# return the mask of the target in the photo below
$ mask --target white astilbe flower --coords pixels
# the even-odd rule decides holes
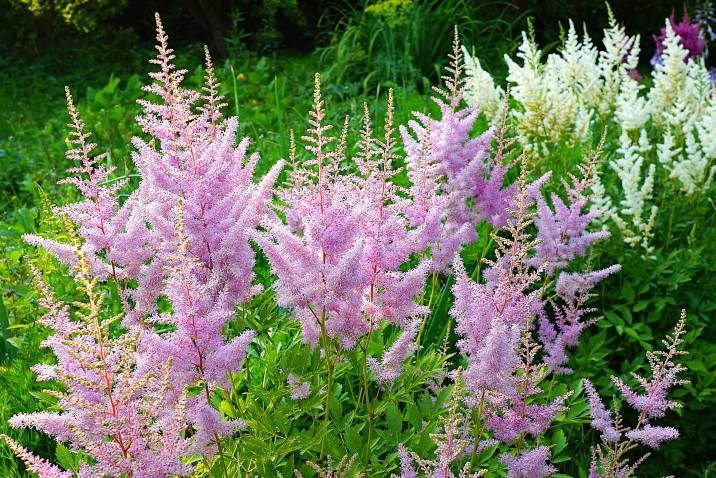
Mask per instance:
[[[703,152],[706,157],[712,160],[716,160],[716,91],[710,95],[709,103],[698,123],[695,125],[701,147]]]
[[[674,135],[670,131],[666,131],[663,136],[663,141],[657,144],[656,151],[657,149],[657,158],[660,164],[667,168],[671,167],[676,159],[679,155],[679,150],[676,146]]]
[[[502,108],[504,97],[504,91],[501,87],[496,85],[495,81],[489,73],[483,69],[479,60],[476,56],[472,56],[464,46],[462,48],[464,58],[466,77],[464,98],[470,104],[475,105],[479,105],[481,112],[491,121],[497,118]]]
[[[691,59],[687,60],[689,53],[680,43],[680,38],[673,30],[670,22],[667,18],[666,25],[666,37],[664,41],[665,50],[662,56],[662,62],[656,65],[653,76],[653,84],[648,96],[654,122],[657,126],[669,125],[674,128],[690,129],[703,113],[707,106],[711,84],[708,71],[704,64],[702,59],[697,60]]]
[[[622,79],[617,95],[614,114],[623,131],[633,131],[641,128],[648,122],[650,115],[650,104],[645,97],[639,95],[640,90],[644,88],[640,83],[631,79],[626,71],[621,71]]]
[[[699,143],[694,133],[690,132],[685,135],[685,155],[678,155],[678,160],[674,162],[670,170],[669,177],[678,180],[680,189],[689,195],[707,190],[713,179],[716,170],[716,166],[710,165],[711,161],[703,152]],[[716,134],[713,130],[711,134]]]
[[[701,116],[695,115],[691,118],[685,119],[690,113],[685,102],[679,100],[666,119],[672,127],[664,132],[662,142],[657,144],[657,158],[659,162],[666,170],[670,179],[675,179],[679,190],[689,195],[705,192],[711,184],[716,168],[713,163],[716,158],[716,111],[715,100],[712,98]],[[683,126],[689,123],[693,126]]]
[[[654,221],[658,209],[656,205],[649,205],[653,197],[655,166],[652,164],[647,166],[643,177],[644,156],[651,148],[645,130],[641,130],[639,141],[635,144],[626,132],[622,132],[620,139],[620,146],[617,152],[617,158],[609,163],[611,168],[615,171],[620,181],[623,197],[618,206],[611,209],[610,215],[617,226],[622,232],[627,243],[633,246],[641,246],[648,255],[653,249],[650,242],[654,232]]]
[[[544,154],[548,151],[546,145],[564,143],[572,145],[585,141],[589,137],[593,120],[615,110],[617,101],[621,103],[622,115],[631,114],[629,130],[641,127],[649,117],[646,99],[638,96],[640,87],[629,75],[629,71],[637,66],[639,51],[639,37],[627,36],[623,27],[619,25],[610,13],[610,26],[604,33],[604,50],[599,50],[585,31],[581,40],[571,20],[565,43],[559,52],[550,54],[544,59],[536,43],[525,32],[515,60],[505,55],[508,68],[507,82],[511,84],[511,97],[520,105],[511,111],[511,116],[515,121],[520,141],[526,150]],[[497,101],[502,98],[502,90],[480,66],[477,58],[469,57],[468,80],[470,94],[465,98],[471,103],[484,104],[491,111],[496,109]]]
[[[601,102],[601,91],[600,68],[597,61],[599,53],[585,30],[581,43],[572,21],[570,19],[568,32],[564,47],[560,54],[550,54],[547,60],[547,69],[554,69],[564,88],[574,96],[576,102],[587,107],[593,107]]]
[[[557,68],[541,64],[541,52],[534,41],[523,32],[523,41],[518,50],[517,56],[522,62],[522,66],[505,55],[509,71],[507,79],[511,84],[511,95],[521,106],[520,110],[512,110],[512,117],[516,120],[519,139],[527,151],[545,152],[546,143],[559,143],[563,138],[574,139],[574,127],[579,107],[575,96],[560,79]]]
[[[639,60],[640,46],[640,35],[628,36],[623,25],[618,22],[607,4],[609,19],[609,28],[604,30],[603,45],[604,49],[599,52],[599,63],[602,80],[602,87],[600,109],[603,114],[612,110],[614,98],[620,99],[617,95],[628,98],[631,102],[635,102],[632,98],[631,88],[637,95],[640,84],[629,77],[628,72],[636,68]]]
[[[545,157],[555,152],[554,146],[574,146],[589,142],[595,132],[604,128],[621,134],[617,156],[608,167],[618,176],[615,187],[605,188],[611,181],[606,177],[594,185],[593,209],[605,211],[603,227],[612,221],[622,232],[627,243],[650,253],[657,209],[652,203],[656,178],[668,184],[660,185],[671,199],[675,193],[687,196],[706,194],[716,173],[716,91],[703,58],[691,58],[667,19],[661,61],[655,65],[651,83],[637,80],[640,49],[640,36],[629,36],[608,7],[609,25],[603,32],[602,46],[598,49],[586,32],[580,36],[571,20],[562,49],[545,56],[532,36],[522,32],[522,43],[513,59],[505,55],[511,96],[509,115],[521,144],[529,155]],[[501,100],[504,105],[503,90],[481,66],[477,58],[469,57],[468,80],[472,93],[466,97],[469,103],[481,103],[491,112]]]
[[[673,30],[668,19],[666,25],[666,37],[664,41],[664,50],[661,63],[656,65],[653,77],[653,85],[649,92],[649,100],[654,110],[654,118],[657,124],[663,123],[665,115],[670,112],[682,93],[688,76],[688,67],[684,60],[688,57],[688,52],[680,43],[679,37]]]

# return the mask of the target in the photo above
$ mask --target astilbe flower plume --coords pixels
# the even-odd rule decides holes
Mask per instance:
[[[283,163],[278,162],[257,186],[251,179],[259,155],[248,155],[248,137],[235,146],[238,118],[223,119],[220,111],[223,97],[217,96],[218,86],[207,50],[204,95],[180,87],[185,71],[176,69],[172,62],[174,57],[158,17],[158,57],[151,61],[161,69],[149,75],[156,81],[144,89],[160,98],[160,103],[140,99],[144,114],[136,119],[153,141],[133,138],[137,152],[132,155],[142,177],[139,187],[128,200],[136,202],[126,233],[135,241],[141,238],[151,262],[137,267],[139,286],[128,293],[135,305],[132,315],[141,330],[139,349],[141,357],[140,369],[174,356],[172,370],[175,395],[185,385],[202,384],[205,393],[190,399],[187,405],[189,416],[200,418],[198,435],[216,441],[240,426],[240,422],[224,425],[218,412],[210,406],[211,390],[229,385],[229,372],[238,372],[254,332],[246,332],[227,343],[222,329],[233,315],[234,308],[251,297],[261,289],[252,284],[255,255],[249,243],[249,235],[268,211],[273,185]],[[164,295],[174,308],[169,314],[156,313],[156,299]],[[142,324],[168,323],[174,326],[174,331],[160,334]],[[201,452],[211,455],[215,446],[196,440]],[[194,108],[199,102],[198,114]]]
[[[329,134],[333,126],[325,123],[325,111],[320,89],[320,76],[316,73],[313,105],[308,133],[303,138],[309,158],[299,162],[293,147],[291,153],[292,170],[289,187],[278,192],[286,224],[277,216],[264,222],[262,232],[256,235],[256,241],[265,252],[278,279],[275,283],[279,305],[291,308],[302,325],[303,339],[314,347],[320,345],[326,353],[329,340],[335,340],[339,349],[351,349],[361,337],[373,331],[383,321],[406,327],[410,319],[426,314],[427,308],[416,303],[414,298],[422,292],[429,263],[426,259],[412,269],[401,272],[400,268],[413,254],[421,252],[419,239],[425,226],[412,228],[405,214],[407,202],[391,179],[397,172],[393,167],[395,141],[393,137],[392,95],[390,91],[384,140],[372,139],[372,127],[366,106],[358,153],[354,159],[356,173],[345,168],[348,118],[337,145],[331,148],[336,139]]]
[[[550,454],[550,449],[546,446],[539,446],[516,457],[508,454],[503,454],[500,458],[502,462],[508,466],[507,478],[540,478],[553,475],[557,471],[554,466],[547,464]]]
[[[592,427],[600,431],[602,435],[602,443],[593,450],[590,478],[619,478],[629,476],[650,454],[644,454],[632,462],[626,455],[640,444],[653,449],[658,449],[663,442],[675,439],[679,436],[679,431],[673,427],[652,424],[654,419],[663,417],[668,410],[680,407],[679,403],[669,399],[667,395],[669,388],[689,382],[677,376],[687,368],[677,362],[678,358],[688,352],[681,349],[685,327],[685,312],[682,311],[681,317],[672,334],[662,341],[666,350],[648,351],[647,356],[652,377],[648,378],[635,374],[633,376],[643,389],[644,393],[639,394],[618,377],[612,376],[612,380],[629,405],[639,413],[634,427],[623,426],[622,418],[615,404],[614,417],[606,408],[590,382],[584,381],[589,399],[590,413],[592,417]]]
[[[412,182],[411,192],[415,202],[411,217],[412,223],[421,223],[429,213],[439,211],[441,218],[440,227],[428,230],[430,234],[425,240],[431,247],[434,270],[441,271],[448,266],[461,246],[477,239],[475,224],[482,219],[496,227],[504,227],[514,192],[514,185],[503,187],[504,177],[510,166],[508,151],[511,143],[503,138],[506,128],[504,120],[497,139],[498,147],[494,151],[490,147],[495,134],[492,128],[475,138],[470,135],[479,114],[479,107],[463,105],[465,90],[464,67],[457,29],[447,74],[443,78],[445,89],[434,87],[436,94],[433,98],[440,108],[440,120],[421,113],[414,113],[415,119],[400,128],[406,152],[409,175]]]
[[[182,393],[176,401],[169,398],[169,362],[143,374],[137,374],[135,368],[136,334],[124,334],[114,339],[110,329],[120,316],[107,316],[103,306],[103,296],[96,288],[98,279],[92,276],[87,258],[78,252],[73,276],[87,300],[69,306],[58,301],[39,273],[33,269],[41,297],[40,305],[48,310],[39,323],[55,331],[41,344],[53,352],[57,359],[57,364],[33,367],[40,381],[54,380],[64,385],[64,392],[46,391],[56,398],[59,412],[41,412],[16,415],[9,420],[12,427],[30,427],[46,432],[61,441],[70,443],[90,457],[90,462],[81,462],[78,477],[125,476],[135,478],[174,475],[186,476],[192,471],[182,460],[193,446],[192,439],[184,437],[186,393]],[[72,476],[34,457],[10,439],[4,439],[29,468],[43,478]],[[80,251],[80,241],[66,218],[72,247]]]
[[[597,162],[603,148],[604,137],[601,143],[583,164],[579,165],[580,177],[569,174],[570,181],[562,180],[562,184],[567,196],[566,202],[554,192],[550,196],[554,209],[550,208],[545,197],[541,194],[536,195],[537,211],[533,222],[537,230],[538,243],[535,248],[535,255],[530,261],[536,266],[544,265],[546,271],[550,276],[565,268],[576,258],[584,256],[586,252],[595,242],[609,237],[609,232],[605,230],[591,232],[587,230],[604,211],[590,210],[589,203],[591,198],[589,191],[596,179],[596,170]]]
[[[17,456],[22,459],[26,466],[28,471],[35,473],[42,478],[73,478],[73,472],[63,470],[49,462],[32,454],[7,435],[0,435],[0,437]]]
[[[176,403],[186,386],[202,385],[205,393],[186,399],[187,421],[196,428],[195,450],[211,456],[215,447],[198,438],[211,437],[212,442],[233,431],[240,423],[225,423],[219,412],[210,407],[210,395],[216,387],[229,385],[229,372],[239,371],[253,332],[246,332],[227,343],[223,330],[237,306],[250,298],[261,289],[253,284],[255,254],[249,242],[250,233],[269,210],[273,186],[282,165],[281,161],[256,185],[252,178],[259,155],[248,153],[248,137],[236,144],[237,118],[224,119],[220,111],[224,104],[209,55],[206,49],[206,80],[202,93],[182,87],[185,72],[173,64],[174,55],[157,14],[157,57],[149,61],[160,69],[149,74],[154,81],[143,89],[159,100],[139,100],[144,113],[136,119],[149,140],[136,137],[131,140],[136,150],[132,156],[142,179],[138,187],[120,206],[117,192],[124,181],[108,181],[111,170],[100,163],[104,156],[91,156],[93,147],[68,93],[68,102],[73,128],[69,157],[81,164],[70,171],[77,175],[65,181],[77,187],[85,199],[58,209],[75,223],[79,235],[84,241],[75,245],[29,235],[25,239],[52,252],[59,260],[75,268],[78,249],[86,256],[93,277],[102,280],[113,278],[125,311],[122,324],[138,336],[134,358],[137,376],[159,369],[170,361],[172,378],[168,395]],[[169,300],[170,311],[160,313],[157,307],[160,297]]]
[[[543,221],[537,228],[537,237],[533,239],[528,230],[534,218],[552,212],[549,208],[539,208],[545,202],[539,191],[547,176],[527,184],[524,162],[518,189],[502,235],[494,234],[498,244],[494,260],[485,260],[489,267],[485,272],[486,284],[480,284],[469,278],[459,258],[455,261],[456,280],[453,290],[455,301],[450,312],[456,320],[457,346],[468,362],[464,375],[467,391],[472,393],[465,403],[476,410],[479,418],[475,434],[476,447],[485,429],[502,442],[516,445],[517,455],[503,455],[509,476],[547,476],[555,471],[546,462],[549,450],[529,449],[526,439],[529,434],[536,439],[543,434],[558,413],[565,409],[564,403],[570,394],[558,396],[546,403],[539,403],[538,398],[543,392],[538,384],[556,368],[549,362],[553,355],[549,348],[543,356],[544,363],[537,360],[540,347],[531,340],[533,318],[540,318],[549,324],[547,301],[542,299],[539,284],[548,279],[557,268],[549,269],[550,259],[562,259],[558,268],[566,267],[576,254],[585,252],[580,248],[567,248],[562,254],[559,247],[541,248],[547,229],[568,229],[567,213],[564,221]],[[556,289],[558,295],[566,297],[564,307],[556,308],[559,330],[552,328],[554,335],[551,339],[561,338],[562,342],[576,345],[578,334],[584,325],[577,320],[590,309],[582,309],[594,284],[615,270],[610,269],[589,273],[561,273]],[[588,222],[575,219],[576,225],[570,231],[573,237],[581,237]],[[555,234],[550,230],[553,245],[568,241],[570,236],[566,231]],[[574,211],[574,217],[581,216],[582,203]],[[585,239],[585,248],[594,241]],[[566,311],[575,314],[567,320]],[[531,212],[536,203],[537,212]]]
[[[556,397],[552,402],[544,404],[532,403],[535,397],[543,393],[538,384],[549,374],[549,369],[543,364],[534,363],[540,347],[531,342],[529,332],[523,334],[519,349],[522,361],[520,365],[512,376],[514,383],[514,392],[509,394],[500,394],[490,390],[486,396],[487,406],[483,415],[486,428],[491,431],[496,439],[506,443],[518,443],[518,449],[528,434],[536,438],[545,432],[558,413],[565,410],[564,402],[569,397],[569,393]]]
[[[530,290],[540,277],[539,271],[533,269],[527,265],[528,255],[535,243],[527,231],[531,215],[527,210],[529,199],[526,186],[517,196],[518,200],[514,213],[514,218],[508,219],[509,239],[495,235],[498,244],[495,260],[484,261],[491,267],[486,271],[487,283],[481,284],[471,280],[458,257],[454,264],[456,279],[453,289],[455,301],[449,313],[456,319],[455,330],[459,337],[457,344],[459,351],[468,358],[468,365],[463,374],[467,390],[479,394],[489,390],[511,395],[515,390],[512,374],[519,366],[520,360],[518,350],[520,339],[531,318],[540,314],[543,307],[538,290]]]
[[[294,400],[303,400],[309,397],[311,394],[309,383],[301,380],[300,378],[290,373],[287,378],[287,383],[291,389],[291,398]]]
[[[607,442],[616,442],[621,438],[621,434],[616,428],[611,412],[605,406],[601,400],[592,383],[588,380],[584,380],[584,387],[589,398],[589,404],[590,414],[592,419],[591,426],[595,429],[601,432],[602,439]]]
[[[126,183],[125,179],[111,182],[107,181],[114,170],[101,163],[106,157],[106,153],[93,156],[92,153],[97,144],[90,142],[91,133],[87,132],[84,124],[74,103],[70,90],[66,87],[67,108],[71,119],[69,136],[67,141],[71,147],[65,153],[68,159],[78,164],[67,171],[75,175],[61,180],[60,183],[75,186],[84,198],[75,203],[55,208],[54,212],[61,215],[67,215],[77,226],[77,234],[83,238],[82,252],[87,258],[93,275],[102,279],[107,278],[111,273],[118,281],[118,273],[115,262],[110,258],[109,265],[98,257],[102,254],[112,258],[116,239],[125,226],[128,208],[123,208],[118,212],[119,205],[118,192]],[[26,242],[43,248],[55,255],[59,260],[73,268],[77,267],[77,253],[69,244],[30,234],[22,236]]]
[[[471,445],[469,421],[456,408],[451,411],[445,425],[444,439],[438,442],[437,461],[433,464],[414,456],[428,476],[454,476],[449,465],[470,448],[473,458],[487,443],[494,444],[494,439],[482,441],[482,434],[488,429],[498,440],[517,445],[518,454],[521,449],[523,453],[516,460],[510,455],[506,457],[514,476],[523,476],[516,471],[523,462],[521,456],[527,457],[525,439],[527,434],[540,436],[563,407],[564,396],[558,397],[551,403],[544,405],[535,404],[533,397],[542,392],[536,385],[549,372],[545,366],[533,363],[539,347],[530,343],[529,338],[531,319],[543,309],[538,290],[531,287],[540,279],[540,271],[532,269],[527,263],[528,255],[536,244],[527,231],[532,215],[527,209],[533,203],[524,168],[513,203],[515,207],[509,211],[506,229],[511,237],[495,236],[498,243],[495,261],[487,261],[490,266],[487,284],[479,284],[470,279],[458,256],[454,265],[456,280],[453,290],[455,302],[449,313],[456,319],[456,332],[459,336],[458,349],[467,357],[467,367],[457,373],[455,393],[460,397],[454,401],[453,407],[463,404],[477,414],[474,441]],[[401,476],[411,476],[412,465],[404,457]],[[461,476],[469,476],[472,459],[465,463]],[[542,461],[544,475],[524,475],[529,476],[546,476],[552,469]],[[456,391],[464,389],[464,395]]]
[[[334,468],[334,461],[330,454],[327,458],[327,466],[325,470],[315,463],[308,461],[307,465],[314,470],[319,478],[347,478],[349,475],[354,465],[357,458],[356,454],[349,457],[348,454],[342,458]],[[296,478],[303,478],[302,474],[299,470],[295,469],[294,474]],[[357,473],[354,478],[364,478],[363,473]]]
[[[405,327],[401,334],[384,354],[380,362],[371,356],[368,360],[368,365],[377,377],[378,382],[382,385],[390,385],[394,383],[401,374],[404,361],[416,350],[415,339],[420,325],[418,321],[413,321]]]
[[[537,242],[534,255],[527,261],[535,267],[543,266],[548,276],[557,276],[555,291],[560,301],[549,301],[555,318],[551,321],[545,312],[539,316],[539,336],[546,354],[543,360],[555,372],[568,374],[566,348],[577,346],[580,334],[588,326],[598,321],[600,317],[587,317],[596,310],[585,306],[587,301],[594,296],[593,289],[597,283],[620,270],[620,265],[613,265],[597,271],[571,272],[565,271],[576,258],[583,257],[595,242],[609,237],[610,233],[606,229],[592,232],[588,229],[606,212],[596,208],[590,208],[591,190],[596,180],[596,170],[598,159],[603,149],[604,136],[600,144],[579,168],[580,172],[578,178],[570,174],[570,182],[563,181],[563,186],[567,193],[567,201],[563,201],[556,193],[551,195],[554,211],[548,204],[543,195],[535,192],[537,207],[534,223],[537,230]]]

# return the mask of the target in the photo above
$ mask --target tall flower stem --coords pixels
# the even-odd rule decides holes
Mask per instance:
[[[438,276],[437,272],[433,272],[431,276],[431,291],[428,300],[428,307],[431,307],[433,302],[438,280]],[[427,314],[423,319],[416,339],[416,344],[419,346],[421,342],[422,338],[427,322],[431,316],[431,314]],[[421,302],[423,301],[423,297],[421,297]]]
[[[327,387],[326,400],[324,408],[324,423],[326,427],[330,419],[330,405],[332,396],[332,392],[334,367],[333,360],[330,353],[329,340],[326,328],[326,313],[325,308],[322,311],[319,322],[321,333],[321,341],[325,356],[327,372]],[[325,453],[326,437],[327,433],[324,433],[321,442],[321,446],[320,459],[322,459]]]
[[[480,280],[481,267],[486,256],[487,251],[489,247],[492,242],[491,231],[491,226],[489,222],[486,225],[484,242],[480,257],[476,264],[475,269],[472,275],[472,279],[479,282]]]
[[[365,397],[366,409],[366,413],[368,417],[368,436],[366,444],[366,463],[368,463],[370,456],[370,449],[374,415],[369,390],[368,357],[368,348],[372,337],[373,327],[372,322],[371,324],[370,330],[366,338],[366,342],[361,347],[363,355],[363,393]]]
[[[482,417],[484,406],[485,391],[484,390],[481,392],[480,399],[478,409],[475,416],[476,428],[473,444],[473,449],[471,454],[470,463],[471,468],[475,465],[475,461],[477,457],[477,453],[478,447],[480,442],[483,429],[482,422]]]

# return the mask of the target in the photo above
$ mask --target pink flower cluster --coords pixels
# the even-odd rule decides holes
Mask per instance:
[[[426,211],[437,204],[444,211],[439,234],[431,238],[430,246],[438,270],[453,257],[456,281],[453,287],[454,302],[450,312],[456,321],[457,347],[468,361],[462,375],[468,395],[463,401],[481,415],[480,419],[495,438],[509,444],[517,444],[518,455],[502,455],[511,477],[542,477],[554,473],[556,469],[546,463],[550,453],[547,447],[519,448],[528,435],[539,438],[559,412],[565,410],[566,394],[544,404],[534,403],[542,391],[538,384],[550,372],[567,372],[565,347],[575,347],[582,329],[595,320],[583,320],[593,310],[584,307],[595,284],[620,268],[615,266],[599,271],[579,273],[566,271],[575,258],[582,257],[593,243],[608,236],[607,232],[589,232],[588,228],[599,212],[587,212],[594,169],[594,157],[582,170],[582,177],[565,184],[567,201],[554,194],[548,199],[542,195],[541,188],[549,178],[549,173],[531,183],[527,182],[524,167],[520,181],[504,186],[504,178],[511,165],[511,141],[507,139],[505,117],[500,128],[473,139],[470,135],[476,114],[471,108],[459,109],[462,97],[461,62],[460,49],[455,47],[445,81],[447,91],[437,90],[446,101],[437,99],[442,116],[437,121],[422,115],[410,125],[418,140],[404,133],[413,188],[419,192],[413,211]],[[463,242],[475,240],[475,223],[482,219],[503,232],[493,235],[498,244],[495,260],[487,260],[484,285],[471,279],[456,253]],[[536,320],[539,324],[539,335],[544,345],[543,363],[535,363],[539,348],[529,338]],[[556,295],[562,302],[544,300],[542,289],[554,275],[556,279]],[[535,240],[528,233],[533,223],[537,231]],[[410,476],[409,467],[404,466],[404,476]],[[548,314],[550,307],[555,314],[551,320]],[[407,454],[401,460],[407,462]]]
[[[392,94],[390,92],[384,139],[373,139],[371,123],[366,106],[359,154],[353,159],[356,172],[349,171],[343,164],[347,161],[345,140],[347,123],[338,142],[329,133],[333,126],[324,123],[325,113],[320,88],[320,78],[317,74],[309,132],[303,137],[309,157],[299,162],[293,149],[291,155],[291,187],[278,191],[286,224],[277,215],[265,221],[255,239],[267,256],[277,277],[275,285],[279,305],[292,309],[302,326],[304,340],[314,347],[320,345],[327,353],[330,339],[341,349],[352,349],[361,337],[376,329],[383,320],[404,327],[411,319],[427,314],[427,308],[416,303],[414,298],[422,292],[431,261],[423,260],[414,268],[403,272],[400,268],[411,256],[422,252],[423,235],[435,225],[428,223],[412,228],[405,213],[409,202],[399,194],[399,188],[390,180],[397,172],[392,167],[394,143],[392,118]]]
[[[671,387],[689,382],[677,376],[687,369],[676,360],[687,353],[681,349],[685,330],[685,312],[682,312],[681,318],[672,334],[663,343],[667,349],[647,352],[647,357],[652,376],[648,378],[633,373],[634,378],[643,389],[644,393],[638,393],[618,377],[612,376],[612,381],[629,405],[638,412],[637,424],[631,428],[623,426],[620,420],[615,420],[606,408],[591,382],[585,380],[584,384],[589,398],[590,413],[592,418],[592,427],[601,432],[602,443],[593,453],[590,478],[615,478],[629,475],[638,467],[648,454],[631,463],[623,457],[624,453],[639,443],[653,449],[658,449],[663,442],[676,439],[679,435],[679,431],[673,427],[652,424],[654,419],[663,417],[667,411],[681,406],[678,402],[668,399],[668,392]]]
[[[113,319],[103,318],[103,296],[95,290],[95,282],[91,277],[88,263],[82,255],[77,256],[76,278],[88,302],[74,312],[76,320],[70,320],[70,306],[57,302],[54,295],[35,270],[35,279],[41,294],[40,305],[48,310],[39,323],[55,331],[43,342],[42,346],[51,349],[57,358],[57,364],[33,367],[40,381],[54,380],[63,384],[67,392],[50,392],[57,400],[60,412],[42,412],[14,415],[9,422],[12,427],[29,427],[44,431],[60,441],[67,442],[81,449],[92,458],[93,465],[83,462],[78,473],[80,477],[112,476],[151,477],[173,475],[186,476],[192,471],[181,459],[195,446],[194,439],[183,436],[186,425],[186,392],[172,402],[167,401],[169,388],[169,362],[141,375],[134,372],[136,337],[127,336],[112,338],[109,330]],[[8,438],[4,439],[28,467],[42,478],[72,476],[35,457]]]
[[[78,188],[84,200],[57,209],[57,213],[69,217],[82,240],[74,245],[35,236],[26,236],[27,242],[43,247],[77,273],[80,256],[85,258],[92,280],[111,280],[119,291],[124,308],[122,325],[126,331],[123,341],[132,337],[136,348],[121,355],[124,365],[121,373],[115,373],[117,384],[109,383],[108,388],[125,384],[137,394],[149,377],[158,375],[166,366],[173,380],[167,382],[161,398],[155,392],[138,394],[144,400],[156,396],[150,413],[131,402],[120,408],[141,417],[142,430],[133,430],[129,439],[122,438],[124,459],[117,457],[116,463],[126,462],[127,472],[137,477],[146,463],[162,462],[178,468],[171,473],[184,474],[180,457],[198,452],[212,457],[219,440],[244,425],[241,421],[226,422],[210,402],[214,389],[231,385],[229,373],[238,372],[254,334],[250,330],[228,341],[223,331],[236,306],[248,300],[261,289],[253,284],[255,255],[248,238],[269,209],[274,182],[282,166],[280,162],[256,185],[252,176],[259,156],[248,153],[248,137],[236,144],[237,118],[223,119],[220,109],[224,106],[207,49],[206,54],[206,83],[201,93],[182,87],[185,71],[176,69],[161,22],[157,15],[157,58],[149,60],[160,69],[149,74],[154,81],[144,89],[157,100],[139,100],[144,113],[136,119],[149,139],[133,138],[133,159],[142,177],[140,185],[121,205],[118,195],[124,181],[108,181],[111,170],[100,163],[105,155],[92,156],[93,145],[68,92],[68,104],[73,128],[67,157],[80,165],[70,170],[75,176],[63,181]],[[192,441],[170,459],[150,439],[154,429],[174,419],[173,404],[182,403],[183,411],[177,431],[193,427]],[[79,384],[74,388],[77,398],[60,403],[68,416],[77,416],[85,404],[103,399]],[[98,426],[93,433],[72,440],[79,447],[92,450],[111,446],[104,444],[111,431]],[[60,334],[67,328],[78,327],[66,312],[50,325]],[[59,430],[48,420],[33,424],[52,434]],[[185,388],[200,385],[205,393],[186,398]],[[62,367],[67,359],[62,346],[53,347]],[[182,434],[162,439],[168,446]],[[164,299],[171,305],[168,309],[156,306]],[[146,456],[131,447],[148,447]],[[31,424],[18,417],[17,425]],[[115,361],[121,357],[104,352]]]

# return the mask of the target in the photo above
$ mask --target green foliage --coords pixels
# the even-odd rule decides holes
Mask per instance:
[[[344,16],[344,20],[338,24],[329,45],[320,50],[328,83],[356,85],[364,91],[372,91],[379,83],[385,85],[386,80],[400,86],[417,85],[428,91],[439,75],[452,41],[453,26],[457,25],[466,44],[475,45],[487,54],[486,61],[501,66],[501,55],[506,52],[512,52],[516,46],[514,38],[522,27],[520,23],[525,17],[517,12],[509,3],[495,2],[480,3],[463,0],[447,2],[436,0],[387,0],[368,5],[363,12],[359,8]]]
[[[42,21],[49,25],[55,25],[60,22],[70,25],[79,31],[86,32],[94,30],[101,21],[117,16],[126,8],[129,0],[10,0],[11,6],[17,10],[30,14],[35,21]]]

